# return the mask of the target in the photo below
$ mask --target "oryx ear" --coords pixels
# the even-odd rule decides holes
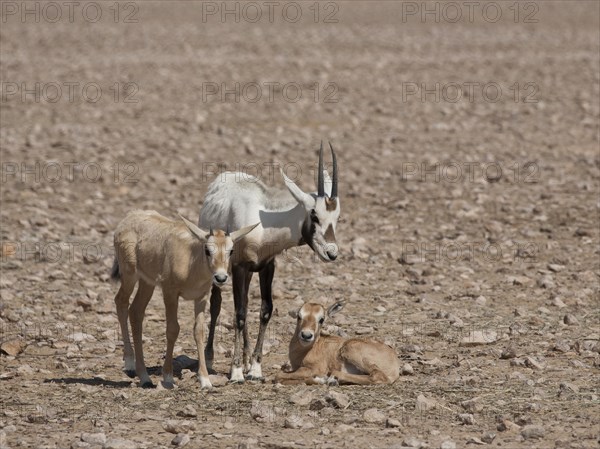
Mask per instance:
[[[327,312],[327,316],[332,316],[334,315],[344,308],[346,301],[343,300],[341,301],[336,302],[328,308]]]
[[[324,188],[325,194],[329,197],[331,197],[332,186],[333,184],[331,177],[330,177],[328,172],[325,168],[323,171],[324,177]]]
[[[306,193],[299,188],[295,183],[286,176],[282,168],[280,168],[281,174],[284,179],[286,186],[292,195],[299,203],[304,205],[305,209],[309,210],[313,208],[315,204],[315,200],[311,195]]]
[[[231,232],[231,237],[234,243],[249,233],[254,229],[260,224],[262,223],[259,222],[257,223],[240,229],[232,233]]]
[[[203,241],[205,241],[208,234],[208,232],[203,230],[198,227],[193,223],[181,215],[179,215],[189,230],[198,238]]]

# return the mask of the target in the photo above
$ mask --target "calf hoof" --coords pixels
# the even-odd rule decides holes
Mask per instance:
[[[124,372],[127,376],[131,378],[135,378],[136,374],[135,370],[124,370]]]
[[[148,381],[141,384],[141,388],[148,389],[155,388],[155,385],[150,381]]]

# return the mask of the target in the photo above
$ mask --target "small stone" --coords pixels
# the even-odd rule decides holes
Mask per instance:
[[[469,413],[463,413],[465,414],[460,414],[458,415],[459,421],[463,424],[467,425],[471,425],[474,424],[474,419],[473,414]]]
[[[189,417],[195,417],[197,416],[197,412],[195,408],[190,404],[188,404],[183,410],[178,413],[178,416]]]
[[[516,350],[514,347],[510,346],[505,348],[504,348],[500,356],[500,359],[512,359],[516,357]]]
[[[335,433],[345,433],[349,431],[354,430],[354,427],[350,425],[345,424],[341,424],[339,425],[338,425],[335,431],[337,432]]]
[[[513,422],[507,419],[503,419],[497,426],[497,430],[501,432],[509,432],[516,431],[520,430],[520,426],[519,426]]]
[[[387,418],[386,423],[386,427],[389,428],[400,428],[402,425],[401,421],[397,419],[391,418]]]
[[[472,331],[465,337],[461,340],[460,346],[466,347],[482,345],[490,344],[496,342],[497,338],[497,333],[493,330],[486,331]]]
[[[177,420],[168,420],[163,422],[163,426],[164,430],[170,433],[176,434],[189,432],[191,430],[195,430],[195,425],[193,422],[185,420],[181,421]]]
[[[489,433],[484,434],[481,439],[484,443],[489,444],[491,444],[492,443],[496,436],[496,434],[492,432],[487,432]]]
[[[560,309],[566,307],[566,305],[562,300],[559,296],[555,297],[552,304]]]
[[[415,410],[419,412],[423,412],[425,411],[436,407],[436,401],[433,399],[428,398],[421,394],[419,394],[416,400],[415,409]]]
[[[480,439],[476,437],[471,437],[467,440],[467,444],[485,445],[486,443],[484,442]]]
[[[414,370],[411,364],[409,363],[405,363],[402,367],[401,373],[403,374],[401,375],[412,375],[414,374]]]
[[[487,301],[487,298],[484,296],[478,296],[475,301],[477,305],[482,306],[486,305]]]
[[[0,351],[5,354],[11,356],[16,356],[22,352],[26,348],[26,344],[23,340],[19,339],[12,339],[4,342],[0,345]]]
[[[336,408],[340,409],[344,409],[348,407],[350,403],[349,399],[347,395],[336,391],[329,391],[326,396],[325,399],[329,404]]]
[[[578,325],[579,323],[577,319],[574,315],[570,314],[566,314],[563,319],[564,324],[574,326]]]
[[[543,364],[538,361],[532,357],[526,357],[525,360],[525,365],[530,368],[537,370],[541,370],[544,368]]]
[[[331,431],[327,427],[323,427],[322,429],[321,427],[319,434],[322,435],[326,435],[324,436],[330,435]]]
[[[185,433],[179,433],[172,439],[171,444],[178,447],[182,447],[189,443],[190,441],[190,436]]]
[[[554,264],[549,264],[548,267],[549,270],[554,272],[557,273],[563,271],[565,267],[564,265]]]
[[[521,434],[525,440],[536,439],[540,439],[544,437],[545,433],[545,428],[540,425],[527,425],[521,430]]]
[[[92,444],[102,444],[100,445],[105,444],[107,439],[105,434],[103,433],[82,433],[80,439],[81,437],[81,441]]]
[[[284,425],[285,428],[294,429],[298,429],[303,427],[303,422],[302,418],[296,415],[289,415],[291,416],[285,418]]]
[[[138,449],[138,443],[128,440],[117,438],[112,438],[107,440],[102,449]]]
[[[483,406],[475,399],[470,400],[463,401],[462,400],[461,405],[465,411],[472,414],[481,412],[483,410]]]
[[[303,406],[310,404],[313,399],[313,394],[310,390],[302,389],[291,395],[288,399],[290,403],[298,405]]]
[[[547,289],[551,289],[555,287],[555,284],[552,277],[553,276],[547,275],[539,279],[537,283],[540,287]]]
[[[452,442],[454,441],[447,440],[443,442],[442,442],[440,446],[440,449],[456,449],[456,443]]]
[[[356,328],[355,333],[358,335],[362,335],[369,334],[373,333],[374,329],[374,328],[369,326],[367,327],[362,327]]]
[[[384,423],[386,420],[386,416],[376,408],[371,408],[366,410],[363,414],[363,418],[365,422],[370,423]]]
[[[402,446],[404,446],[414,448],[420,448],[423,446],[423,442],[413,437],[405,437],[402,442]]]

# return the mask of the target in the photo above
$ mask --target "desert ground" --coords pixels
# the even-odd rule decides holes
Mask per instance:
[[[310,2],[242,3],[163,1],[54,3],[0,2],[1,180],[0,441],[1,448],[237,448],[395,448],[402,447],[597,448],[600,440],[600,151],[600,3],[586,0],[517,2]],[[130,209],[154,209],[169,217],[197,220],[208,185],[225,170],[242,170],[283,189],[280,166],[307,191],[314,191],[319,141],[331,141],[339,154],[341,215],[337,230],[340,255],[334,263],[322,263],[306,245],[279,256],[274,283],[274,313],[265,343],[264,382],[227,384],[233,346],[233,305],[231,288],[226,289],[217,333],[214,390],[201,392],[194,370],[193,303],[180,304],[176,389],[164,389],[159,380],[166,342],[163,299],[157,289],[147,311],[144,332],[146,360],[157,388],[143,389],[123,373],[122,346],[113,299],[119,285],[109,280],[114,228]],[[392,386],[282,386],[272,380],[284,364],[295,321],[292,316],[304,301],[347,299],[347,307],[326,325],[329,333],[377,338],[393,346],[401,359],[402,375]],[[258,276],[251,283],[249,321],[251,338],[256,338],[260,303]]]

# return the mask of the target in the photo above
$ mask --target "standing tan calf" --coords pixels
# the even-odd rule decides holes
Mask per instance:
[[[399,376],[400,365],[397,355],[391,347],[375,340],[358,338],[346,339],[336,336],[321,335],[321,329],[326,317],[331,316],[343,308],[344,302],[337,302],[327,309],[319,304],[308,302],[303,305],[298,312],[296,329],[289,346],[289,356],[292,372],[280,373],[276,376],[276,381],[286,384],[301,383],[313,384],[334,383],[367,385],[385,383],[392,384]]]
[[[201,388],[211,388],[204,356],[204,312],[207,300],[206,296],[212,284],[222,286],[228,279],[229,263],[235,241],[244,236],[256,226],[249,226],[229,234],[223,231],[205,232],[183,217],[181,222],[170,220],[153,211],[138,211],[130,212],[117,226],[114,237],[115,253],[115,264],[113,268],[113,278],[121,278],[121,286],[115,298],[116,307],[124,343],[125,372],[131,377],[139,376],[142,387],[153,387],[145,366],[142,343],[142,325],[146,308],[157,285],[162,289],[166,313],[166,326],[167,348],[163,371],[164,383],[169,386],[173,384],[173,373],[172,358],[174,345],[179,333],[177,314],[179,297],[195,301],[195,316],[194,335],[197,347]],[[136,357],[130,343],[127,322],[128,314],[131,325]],[[129,307],[129,299],[137,282],[140,282],[133,303]]]

